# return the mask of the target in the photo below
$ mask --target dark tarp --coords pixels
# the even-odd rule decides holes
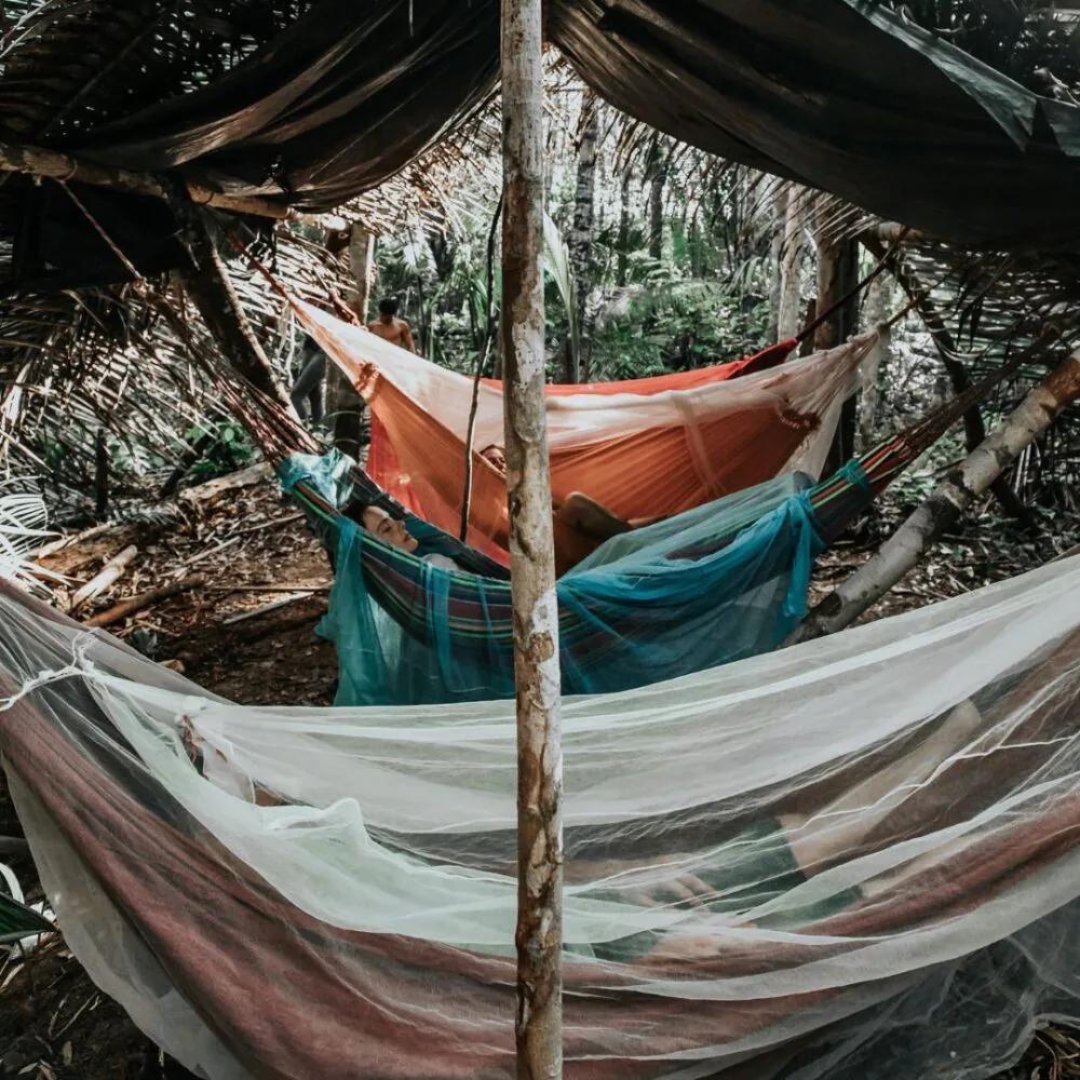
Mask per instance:
[[[23,211],[14,235],[12,281],[16,287],[49,293],[75,287],[111,284],[133,279],[133,269],[143,276],[155,275],[178,265],[184,251],[176,237],[177,225],[169,208],[162,200],[73,183],[67,189],[49,180],[37,185],[24,176],[13,180],[21,189]],[[107,223],[100,232],[95,223]]]
[[[716,154],[832,192],[881,216],[923,228],[952,241],[1043,248],[1080,246],[1080,111],[1037,96],[951,46],[861,0],[623,0],[615,4],[580,0],[555,6],[551,32],[585,80],[615,104],[652,125]]]
[[[549,0],[548,32],[588,83],[610,102],[663,131],[718,154],[831,191],[867,209],[958,242],[1047,249],[1080,247],[1080,109],[1039,97],[956,49],[864,0]],[[93,130],[73,148],[89,158],[142,171],[184,166],[233,192],[269,195],[308,209],[329,209],[398,171],[493,86],[498,64],[498,3],[491,0],[317,0],[306,14],[226,75],[195,91],[142,109]]]

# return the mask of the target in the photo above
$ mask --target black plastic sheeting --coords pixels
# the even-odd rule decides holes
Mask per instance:
[[[680,139],[729,158],[829,191],[869,210],[960,243],[1043,250],[1080,247],[1080,109],[1037,96],[956,49],[865,0],[549,0],[547,32],[587,82],[612,104]],[[227,75],[196,91],[147,107],[95,130],[71,149],[90,159],[140,170],[188,169],[236,194],[262,194],[309,210],[328,209],[381,182],[410,161],[493,87],[498,69],[498,0],[319,0],[306,15]]]

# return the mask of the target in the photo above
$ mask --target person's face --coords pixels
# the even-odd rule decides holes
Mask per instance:
[[[502,448],[497,446],[490,446],[481,451],[481,456],[500,472],[505,474],[506,468],[506,461],[505,454]]]
[[[418,542],[407,530],[403,522],[393,518],[383,509],[373,506],[363,510],[362,521],[364,528],[383,543],[407,552],[413,552],[418,548]]]

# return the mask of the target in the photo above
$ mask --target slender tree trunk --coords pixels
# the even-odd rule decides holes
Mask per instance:
[[[543,146],[542,127],[541,0],[502,0],[503,145],[504,149],[503,288],[502,324],[505,355],[505,406],[518,742],[518,987],[516,1029],[519,1079],[554,1080],[562,1075],[562,872],[560,672],[550,485],[543,387],[545,370],[542,253]]]
[[[784,279],[783,275],[784,261],[784,245],[789,199],[789,187],[782,183],[773,194],[773,229],[771,243],[771,261],[772,283],[770,295],[770,321],[768,336],[770,342],[781,341],[780,335],[780,326],[782,311]]]
[[[865,312],[865,329],[871,331],[880,328],[879,336],[862,364],[863,381],[859,406],[859,419],[856,446],[856,453],[865,452],[872,447],[875,437],[875,421],[878,398],[878,389],[883,373],[887,368],[891,354],[891,329],[885,325],[887,320],[885,283],[880,276],[872,281],[868,288]]]
[[[655,260],[661,260],[663,253],[664,222],[663,217],[664,204],[663,200],[667,174],[667,154],[665,148],[661,145],[659,135],[655,135],[653,140],[651,172],[649,178],[649,256]]]
[[[99,521],[104,521],[108,513],[109,503],[109,456],[107,440],[107,433],[104,428],[99,428],[95,435],[95,518]]]
[[[804,208],[801,190],[789,190],[785,208],[782,256],[780,271],[781,285],[777,330],[777,340],[786,340],[798,336],[804,311],[801,288],[803,244]]]
[[[793,643],[833,633],[849,625],[894,586],[913,567],[929,546],[955,523],[966,508],[989,488],[996,478],[1051,425],[1062,409],[1080,397],[1080,350],[1076,351],[1027,395],[1023,402],[959,467],[951,473],[872,558],[816,607],[788,643]]]
[[[588,347],[585,320],[591,286],[597,154],[597,142],[599,134],[599,113],[597,101],[592,91],[586,90],[583,96],[578,152],[574,214],[568,240],[568,250],[572,274],[576,285],[575,295],[578,336],[578,348],[567,350],[566,382],[579,382],[581,377],[581,369],[589,366],[583,351]]]
[[[361,454],[364,407],[363,401],[339,366],[329,361],[326,367],[326,411],[333,419],[334,445],[359,463]],[[354,281],[354,289],[348,303],[362,323],[366,323],[373,275],[375,236],[356,222],[352,227],[349,244],[350,264]]]
[[[618,234],[617,285],[621,288],[625,288],[628,282],[628,265],[630,226],[630,174],[628,169],[622,176],[620,191],[620,212]]]
[[[855,287],[858,276],[858,246],[854,239],[833,239],[827,225],[819,221],[818,237],[818,311],[834,310],[816,331],[814,342],[816,350],[831,349],[843,343],[857,329],[858,301],[856,297],[836,307],[840,300]],[[857,408],[854,399],[844,402],[840,421],[825,469],[826,475],[836,470],[853,454],[854,448]]]
[[[223,355],[233,368],[258,389],[270,396],[293,415],[292,405],[288,395],[275,378],[272,367],[247,318],[233,289],[202,209],[177,196],[170,202],[181,226],[182,236],[191,261],[179,270],[180,279]]]

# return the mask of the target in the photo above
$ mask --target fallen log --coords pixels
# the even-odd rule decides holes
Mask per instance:
[[[106,611],[84,621],[82,625],[92,628],[109,626],[139,611],[159,602],[186,591],[203,586],[206,578],[202,575],[193,575],[187,578],[146,591],[119,603]]]
[[[106,562],[101,571],[73,595],[68,607],[69,613],[75,612],[86,603],[101,594],[119,579],[137,555],[139,549],[132,545],[125,548]]]
[[[983,494],[1010,464],[1051,425],[1063,409],[1080,398],[1080,348],[1053,370],[966,460],[945,479],[873,556],[811,610],[806,618],[784,644],[790,645],[837,632],[847,627],[898,583],[915,565],[928,547],[950,529],[973,501]]]
[[[201,506],[210,504],[229,492],[256,484],[272,475],[272,466],[267,462],[261,462],[237,472],[201,484],[181,492],[177,499],[181,501]]]

